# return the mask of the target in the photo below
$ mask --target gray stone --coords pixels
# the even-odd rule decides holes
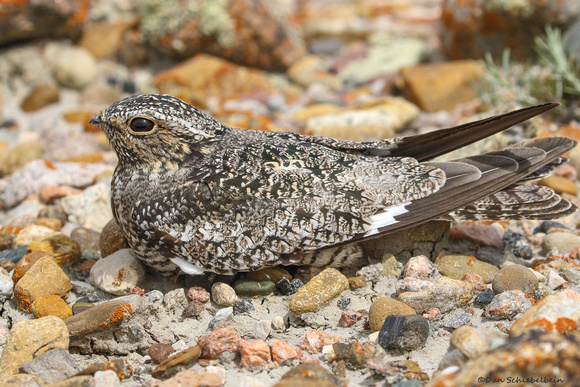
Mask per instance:
[[[429,335],[429,323],[424,317],[417,315],[389,315],[386,319],[384,324],[380,331],[378,341],[379,345],[387,350],[397,350],[410,351],[422,347],[425,343]]]
[[[469,313],[460,313],[462,314],[455,315],[451,317],[446,319],[441,323],[444,327],[448,328],[455,329],[467,324],[471,319],[473,315]]]
[[[135,256],[131,249],[122,249],[96,262],[90,271],[89,282],[99,289],[108,293],[116,295],[128,295],[134,287],[144,279],[145,275],[145,270],[141,262]]]
[[[4,269],[0,269],[0,303],[2,303],[8,299],[12,297],[13,287],[13,282],[11,277],[6,274]]]
[[[42,354],[30,362],[24,364],[19,367],[20,372],[37,376],[45,382],[48,383],[55,383],[74,375],[81,371],[81,370],[74,360],[66,350],[60,348],[56,348]]]
[[[546,235],[542,243],[542,249],[545,254],[550,253],[553,249],[557,249],[560,254],[566,255],[570,253],[574,248],[580,246],[580,237],[570,233],[564,232],[555,232]]]
[[[58,52],[54,53],[55,59],[53,66],[53,75],[60,85],[75,89],[81,89],[96,79],[97,75],[97,71],[96,60],[87,49],[75,46],[73,47],[62,47],[58,48]]]
[[[110,194],[110,187],[108,182],[101,182],[90,187],[80,194],[67,196],[61,199],[61,204],[67,214],[70,221],[84,227],[102,229],[109,221],[112,217]]]

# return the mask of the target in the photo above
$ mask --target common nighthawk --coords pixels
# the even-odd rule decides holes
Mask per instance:
[[[90,122],[102,126],[119,160],[112,181],[112,204],[114,215],[136,255],[149,266],[169,276],[180,271],[191,274],[249,271],[279,264],[346,265],[358,252],[356,243],[436,219],[466,220],[549,219],[574,213],[575,206],[545,187],[517,183],[544,176],[563,160],[561,155],[576,145],[574,140],[561,137],[531,139],[499,151],[443,162],[427,161],[497,132],[558,106],[552,103],[531,107],[472,123],[419,135],[368,142],[354,142],[292,133],[229,128],[187,103],[168,95],[149,94],[120,99]]]

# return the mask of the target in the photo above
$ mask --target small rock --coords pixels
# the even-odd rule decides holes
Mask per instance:
[[[164,381],[154,381],[151,383],[151,387],[166,387],[187,386],[220,387],[224,385],[226,377],[217,372],[210,372],[208,369],[212,366],[208,366],[205,371],[198,371],[191,369],[180,371],[172,377]]]
[[[270,348],[264,341],[260,340],[244,340],[240,342],[240,347],[241,363],[242,367],[250,367],[254,366],[259,367],[263,367],[268,365],[271,359]]]
[[[266,340],[270,333],[271,327],[271,322],[268,320],[259,320],[255,325],[253,331],[253,335],[255,339],[260,340]]]
[[[493,300],[488,305],[485,310],[485,316],[488,318],[493,320],[510,319],[521,313],[523,313],[529,309],[532,305],[532,303],[521,290],[507,290],[495,296]]]
[[[556,296],[547,296],[526,311],[519,319],[515,321],[510,330],[510,337],[521,334],[528,329],[540,329],[549,332],[557,332],[562,334],[572,330],[576,330],[580,320],[580,299],[567,299]]]
[[[434,285],[432,281],[426,279],[410,277],[406,277],[398,281],[395,285],[395,293],[398,295],[405,292],[417,292],[430,289]]]
[[[133,368],[126,359],[118,359],[118,360],[102,362],[103,363],[96,363],[89,366],[77,374],[80,375],[94,375],[98,372],[107,370],[111,370],[115,372],[119,379],[123,379],[131,377],[133,374]]]
[[[72,337],[103,331],[112,330],[120,325],[124,321],[130,318],[133,314],[133,310],[130,303],[122,299],[115,299],[113,300],[104,302],[94,306],[91,308],[74,315],[66,320],[66,325]]]
[[[17,144],[8,150],[0,152],[0,177],[3,176],[12,174],[22,168],[31,161],[41,158],[44,152],[43,147],[38,143],[34,141],[30,141]]]
[[[479,294],[475,299],[475,302],[477,302],[481,304],[488,304],[492,301],[495,296],[495,294],[491,288],[487,288]]]
[[[35,221],[35,223],[33,224],[42,226],[47,227],[55,231],[59,231],[62,229],[63,223],[60,219],[54,218],[39,218]]]
[[[159,364],[166,360],[174,351],[173,347],[171,345],[162,343],[156,343],[149,348],[148,353],[151,358],[155,363]]]
[[[116,219],[111,219],[103,228],[101,232],[99,243],[101,253],[103,258],[121,249],[130,248],[120,227],[115,220]]]
[[[399,267],[400,263],[397,261],[396,257],[392,254],[385,254],[382,259],[382,272],[384,276],[391,277],[397,277],[401,274],[401,270]]]
[[[561,229],[567,229],[567,227],[561,223],[556,221],[542,221],[542,223],[538,226],[533,229],[533,234],[542,233],[547,233],[550,229],[554,228]]]
[[[205,308],[205,304],[201,303],[201,302],[196,300],[192,300],[184,310],[182,314],[183,317],[195,317],[195,318],[199,317]]]
[[[84,227],[101,229],[106,225],[112,216],[110,196],[110,186],[108,182],[100,182],[86,188],[82,193],[75,195],[70,195],[62,198],[60,202],[67,214],[69,221]]]
[[[27,250],[28,252],[41,251],[45,251],[51,254],[56,262],[61,266],[76,261],[81,257],[81,253],[79,244],[71,238],[59,233],[43,239],[39,241],[35,241],[29,244]]]
[[[183,313],[184,309],[189,305],[185,292],[184,288],[179,288],[170,291],[166,293],[163,297],[163,303],[167,311],[173,313],[177,315]]]
[[[65,297],[72,286],[69,278],[51,256],[46,255],[39,258],[37,262],[20,278],[14,289],[14,296],[19,309],[29,312],[32,302],[44,295],[55,295]]]
[[[515,264],[513,265],[508,265],[499,270],[493,280],[492,285],[492,289],[496,295],[508,290],[519,290],[527,294],[533,294],[538,288],[539,283],[537,278],[532,271],[532,270],[522,265]]]
[[[37,376],[47,383],[56,383],[67,378],[75,375],[81,370],[67,351],[61,348],[54,348],[34,358],[31,362],[25,363],[19,367],[20,372]]]
[[[74,89],[82,89],[96,79],[97,73],[96,61],[89,51],[84,48],[76,46],[61,48],[59,52],[55,54],[55,60],[53,64],[53,75],[60,85]]]
[[[209,301],[210,297],[210,296],[209,292],[202,287],[190,287],[187,292],[187,296],[190,300],[195,301],[193,300],[198,301],[201,303],[205,303]]]
[[[202,358],[209,359],[216,359],[225,353],[230,353],[234,355],[239,351],[241,339],[238,333],[232,327],[227,327],[225,328],[217,329],[199,338],[197,342],[202,352]]]
[[[172,368],[181,365],[188,364],[199,359],[202,352],[200,346],[195,345],[170,357],[165,360],[155,368],[152,372],[152,376],[157,378],[162,375],[167,371]]]
[[[5,269],[0,269],[0,304],[12,297],[13,289],[14,286],[12,278],[8,275],[7,276],[6,271],[3,270]]]
[[[453,348],[457,348],[461,353],[469,359],[474,358],[488,351],[491,346],[495,343],[503,341],[503,336],[499,331],[486,328],[475,328],[466,325],[456,329],[452,334],[450,339],[450,343]]]
[[[14,236],[11,231],[3,227],[1,228],[0,229],[0,251],[8,250],[12,248],[13,244]]]
[[[580,245],[580,237],[570,233],[566,232],[555,232],[546,235],[542,243],[542,249],[544,254],[548,254],[554,248],[558,250],[560,254],[568,255],[572,250]]]
[[[305,334],[304,338],[300,340],[302,349],[308,350],[313,353],[318,353],[324,346],[331,345],[335,343],[340,341],[342,338],[339,336],[332,335],[322,331],[310,330]]]
[[[57,234],[57,232],[50,228],[44,226],[36,225],[30,225],[23,228],[14,239],[14,246],[18,247],[21,246],[28,245],[35,241],[44,239],[53,236]]]
[[[467,324],[471,319],[473,315],[469,313],[461,313],[456,315],[455,315],[442,321],[441,324],[443,327],[452,329],[456,329]]]
[[[239,300],[234,306],[234,312],[239,314],[242,313],[248,313],[248,314],[254,311],[256,309],[255,308],[251,300]]]
[[[83,227],[78,227],[71,232],[71,238],[76,241],[79,245],[82,252],[89,249],[99,251],[100,232],[94,230],[89,228]]]
[[[560,276],[556,271],[552,270],[548,270],[547,277],[547,286],[551,289],[556,289],[568,283],[567,282],[567,281]]]
[[[380,297],[373,302],[369,310],[369,324],[373,332],[379,331],[383,326],[386,318],[390,315],[413,315],[417,313],[412,308],[406,304],[389,297]]]
[[[473,257],[464,255],[446,255],[440,257],[435,261],[435,265],[439,271],[441,273],[453,279],[461,280],[466,274],[471,273],[479,275],[485,283],[491,283],[494,277],[497,273],[499,269],[493,265],[478,260]]]
[[[323,305],[336,297],[349,288],[348,279],[337,270],[332,268],[327,268],[310,280],[308,283],[298,290],[297,294],[290,300],[289,307],[290,311],[295,314],[300,314],[310,312],[315,312]]]
[[[105,370],[103,371],[97,371],[94,375],[95,387],[120,387],[121,385],[120,381],[116,373],[112,370]]]
[[[272,360],[276,362],[281,365],[285,362],[300,358],[304,355],[301,350],[290,346],[280,339],[276,339],[271,342],[271,350]]]
[[[477,244],[499,248],[501,248],[504,244],[503,238],[505,231],[502,226],[497,223],[492,223],[490,226],[482,222],[477,222],[468,224],[466,223],[456,225],[450,229],[450,237],[458,239],[467,239]]]
[[[38,110],[48,105],[59,101],[59,89],[57,85],[51,84],[46,84],[37,86],[30,91],[26,98],[22,101],[21,105],[21,109],[26,112],[30,112]]]
[[[265,281],[270,281],[276,283],[285,277],[288,281],[292,281],[292,276],[284,269],[280,267],[274,267],[272,268],[267,268],[260,270],[246,273],[245,276],[248,278],[258,282]]]
[[[72,308],[60,297],[56,295],[46,295],[38,298],[33,302],[31,306],[31,310],[35,318],[41,318],[47,316],[53,316],[58,317],[64,320],[65,319],[72,316]]]
[[[295,294],[297,291],[296,287],[286,278],[281,278],[276,284],[276,288],[284,295],[288,295]]]
[[[211,292],[213,302],[219,306],[229,307],[235,305],[239,300],[235,290],[230,286],[222,282],[217,282],[212,285]]]
[[[0,252],[0,258],[10,262],[18,262],[27,252],[27,246],[21,246],[13,249],[7,250],[5,250]]]
[[[282,380],[272,387],[312,387],[316,386],[321,387],[344,387],[345,383],[322,365],[315,363],[304,363],[293,368],[282,376]]]
[[[271,328],[276,331],[282,331],[286,328],[283,317],[281,316],[276,316],[272,319],[271,324]]]
[[[422,347],[425,343],[429,335],[429,323],[424,317],[416,315],[391,315],[386,318],[383,326],[380,331],[378,341],[379,345],[385,349],[393,349],[405,351],[413,350]]]
[[[348,280],[350,289],[353,290],[364,287],[367,283],[366,279],[362,276],[357,276],[355,277],[349,277]]]
[[[257,281],[246,279],[241,279],[236,281],[234,285],[235,293],[240,296],[252,297],[258,295],[268,295],[272,293],[275,287],[275,283],[271,281]]]
[[[362,313],[355,311],[350,310],[348,311],[343,311],[339,320],[338,324],[343,327],[348,327],[354,325],[361,317],[362,319]]]
[[[442,277],[436,282],[434,286],[427,290],[418,292],[407,292],[399,294],[398,299],[412,308],[418,313],[424,313],[433,307],[438,308],[442,313],[465,305],[473,298],[473,285],[465,282],[452,279],[448,277]]]
[[[341,297],[337,302],[337,306],[342,309],[346,309],[350,304],[351,303],[351,299],[348,297]]]
[[[423,317],[430,321],[434,321],[440,318],[441,318],[441,313],[439,309],[437,308],[430,308],[427,312],[422,314]]]
[[[479,291],[483,291],[488,288],[487,287],[487,286],[483,279],[479,274],[473,273],[466,273],[461,280],[469,283],[473,285],[475,290]]]
[[[403,278],[411,277],[412,278],[419,278],[426,279],[435,276],[438,272],[436,268],[430,260],[424,255],[414,257],[410,258],[403,268],[403,272],[402,274]]]
[[[97,288],[105,292],[116,295],[125,295],[130,294],[131,290],[137,286],[145,277],[145,269],[140,261],[136,257],[132,249],[123,249],[97,261],[92,267],[90,271],[89,282]]]
[[[3,351],[0,360],[0,373],[5,374],[12,374],[17,373],[20,366],[31,361],[35,358],[51,349],[56,348],[68,349],[69,341],[69,335],[65,324],[62,319],[52,316],[49,316],[34,320],[25,320],[17,322],[10,331],[3,347]]]
[[[347,367],[351,369],[358,369],[365,368],[369,360],[379,360],[383,358],[385,354],[381,347],[374,343],[365,343],[363,344],[357,342],[353,343],[336,343],[332,345],[333,350],[339,360],[345,361]]]

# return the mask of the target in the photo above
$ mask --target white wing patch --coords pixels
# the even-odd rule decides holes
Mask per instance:
[[[197,266],[180,258],[174,257],[176,258],[170,258],[170,262],[171,261],[178,266],[179,266],[182,271],[187,274],[192,275],[200,275],[204,273],[204,270],[199,266]]]
[[[412,202],[408,201],[397,205],[384,208],[383,210],[369,217],[370,223],[367,231],[364,236],[369,236],[374,235],[378,233],[378,229],[384,227],[391,225],[398,222],[394,217],[407,213],[408,211],[405,207]]]

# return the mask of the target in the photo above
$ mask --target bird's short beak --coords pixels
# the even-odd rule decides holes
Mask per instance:
[[[101,120],[100,115],[94,117],[88,122],[93,125],[98,125],[102,124],[103,121]]]

